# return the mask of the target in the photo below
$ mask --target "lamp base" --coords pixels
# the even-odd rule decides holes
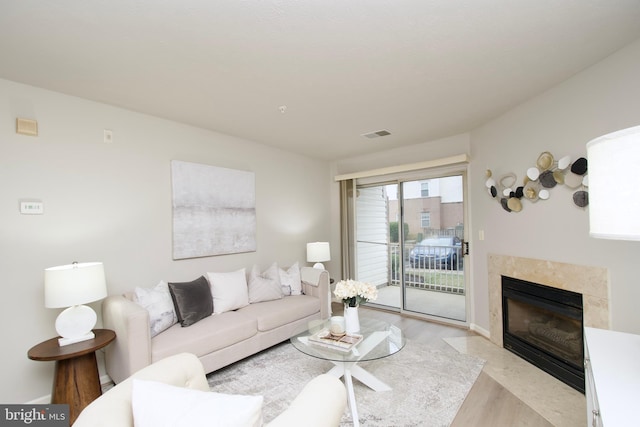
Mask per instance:
[[[59,345],[62,346],[71,344],[94,338],[94,333],[92,332],[97,320],[97,315],[93,309],[84,305],[77,305],[68,308],[61,312],[57,318],[55,324],[56,330],[60,336]]]
[[[325,270],[325,268],[323,264],[319,262],[313,265],[313,268],[318,269]]]
[[[93,339],[95,338],[95,334],[93,332],[89,332],[89,333],[81,337],[68,338],[64,338],[62,337],[58,339],[58,342],[60,347],[80,342],[88,340]]]

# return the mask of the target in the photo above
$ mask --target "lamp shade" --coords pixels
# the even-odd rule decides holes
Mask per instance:
[[[590,236],[598,238],[628,240],[640,240],[640,186],[638,180],[638,169],[640,165],[640,125],[605,135],[588,142],[586,146],[587,150],[589,185],[589,206]]]
[[[77,263],[49,268],[45,269],[44,283],[45,295],[45,307],[50,308],[57,308],[74,306],[92,302],[105,298],[107,295],[107,290],[104,272],[104,268],[102,262],[90,262],[88,263]]]
[[[307,262],[319,262],[330,261],[330,246],[328,242],[315,242],[307,244]]]

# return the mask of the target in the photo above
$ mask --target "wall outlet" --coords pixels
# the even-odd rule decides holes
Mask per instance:
[[[44,213],[44,206],[43,202],[39,201],[20,201],[20,213],[26,215],[40,215]]]

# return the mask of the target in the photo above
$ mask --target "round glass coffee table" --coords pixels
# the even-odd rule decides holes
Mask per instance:
[[[347,350],[331,348],[314,340],[319,334],[323,336],[329,327],[329,320],[314,326],[308,330],[292,337],[290,341],[295,348],[305,354],[320,359],[330,361],[335,365],[328,373],[339,378],[344,377],[350,409],[354,426],[359,426],[358,417],[352,378],[356,378],[363,384],[376,391],[390,391],[390,387],[357,364],[361,362],[374,360],[388,357],[400,351],[404,346],[406,341],[401,329],[386,322],[360,316],[360,331],[356,334],[352,334],[361,341]]]

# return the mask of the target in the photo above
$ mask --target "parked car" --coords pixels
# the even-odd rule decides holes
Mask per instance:
[[[410,251],[409,259],[410,265],[414,268],[439,269],[446,269],[453,270],[462,268],[461,241],[456,237],[440,237],[438,238],[429,238],[423,240]]]

